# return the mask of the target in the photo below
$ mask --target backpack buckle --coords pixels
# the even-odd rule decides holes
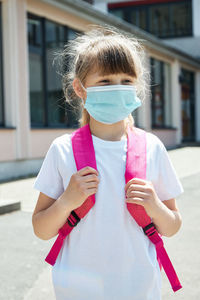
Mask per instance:
[[[143,228],[143,230],[145,234],[145,235],[150,236],[151,236],[156,232],[156,228],[153,222],[149,224]]]
[[[69,217],[68,216],[67,221],[70,226],[70,227],[74,227],[78,224],[81,219],[79,217],[75,212],[76,211],[71,211],[71,213]]]

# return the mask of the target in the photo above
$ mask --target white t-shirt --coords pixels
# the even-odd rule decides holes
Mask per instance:
[[[52,270],[53,282],[57,300],[161,300],[161,278],[159,266],[157,261],[155,247],[144,234],[142,229],[137,224],[128,211],[125,202],[125,171],[127,144],[127,139],[119,141],[106,141],[92,135],[100,181],[96,195],[96,203],[90,211],[72,231],[69,236],[65,239],[63,247]],[[64,134],[53,141],[44,160],[43,164],[34,184],[34,188],[55,199],[61,195],[67,187],[72,174],[77,172],[72,150],[70,134]],[[152,133],[147,133],[147,162],[146,179],[152,182],[159,198],[161,201],[175,198],[183,192],[182,186],[169,159],[168,154],[162,142]]]

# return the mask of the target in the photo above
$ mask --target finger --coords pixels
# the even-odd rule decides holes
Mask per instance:
[[[95,174],[89,174],[91,175],[86,175],[82,177],[85,183],[86,182],[99,182],[99,179],[97,175]]]
[[[143,179],[138,178],[134,178],[132,179],[126,184],[125,189],[126,191],[130,185],[133,184],[145,185],[147,181]]]
[[[98,177],[98,171],[95,169],[89,166],[87,166],[81,169],[77,172],[80,176],[82,176],[90,174],[96,174]]]
[[[85,183],[85,186],[87,189],[96,188],[98,187],[98,183],[96,182],[87,182],[89,183]]]
[[[126,201],[127,203],[131,203],[140,205],[144,206],[144,202],[139,198],[133,197],[135,198],[127,198]]]
[[[146,185],[130,184],[132,185],[128,185],[130,186],[125,190],[125,193],[127,193],[131,191],[132,189],[132,191],[136,191],[145,192],[146,190]]]
[[[87,190],[87,195],[89,196],[94,194],[97,193],[98,189],[96,188],[91,188]]]
[[[148,196],[146,193],[138,191],[130,191],[128,192],[127,190],[126,196],[127,198],[131,198],[135,197],[139,198],[144,199]]]

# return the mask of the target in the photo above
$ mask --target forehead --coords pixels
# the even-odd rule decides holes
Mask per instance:
[[[118,42],[110,40],[99,42],[93,45],[93,47],[89,48],[81,54],[81,64],[85,71],[87,76],[91,72],[95,73],[97,72],[101,74],[102,76],[112,74],[124,73],[136,76],[135,63],[135,59],[133,53],[129,47],[123,44],[123,45]]]

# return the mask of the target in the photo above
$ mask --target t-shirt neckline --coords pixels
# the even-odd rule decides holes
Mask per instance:
[[[113,147],[120,147],[126,144],[127,142],[127,137],[124,136],[121,140],[117,141],[115,141],[105,140],[93,135],[92,136],[93,142],[96,144],[104,146]]]

